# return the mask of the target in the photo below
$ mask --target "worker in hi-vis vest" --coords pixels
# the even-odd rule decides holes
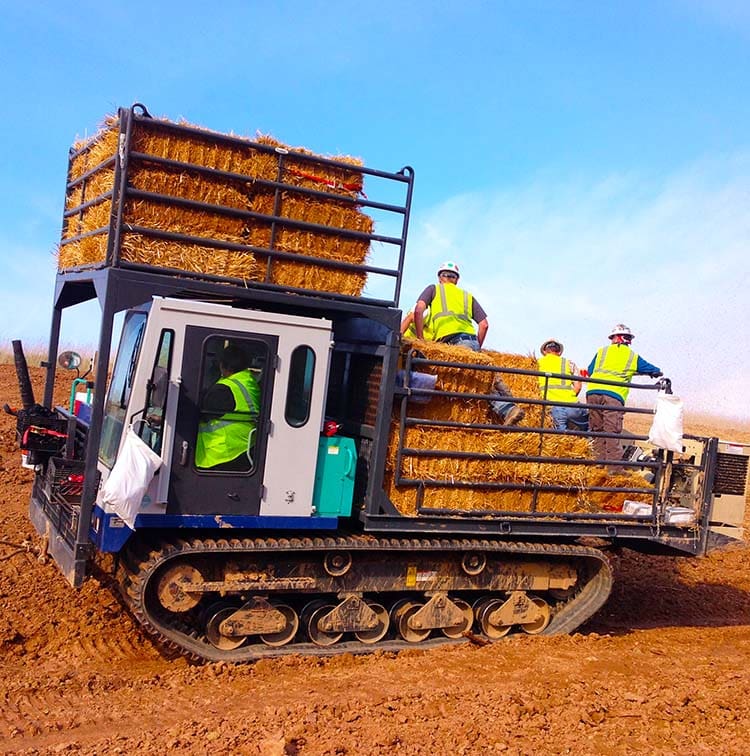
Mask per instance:
[[[485,311],[470,293],[456,286],[460,275],[458,266],[455,262],[449,261],[442,264],[437,271],[438,283],[427,286],[418,298],[414,311],[414,324],[416,337],[420,339],[424,338],[424,312],[429,307],[434,341],[463,346],[476,351],[480,350],[488,330],[488,323]]]
[[[542,355],[538,360],[538,370],[546,374],[537,378],[543,399],[557,403],[549,407],[555,429],[588,430],[588,411],[577,403],[582,384],[577,378],[578,370],[574,363],[562,356],[564,348],[562,343],[555,339],[549,339],[542,344],[540,350]]]
[[[639,356],[630,346],[634,336],[630,328],[623,324],[616,324],[609,334],[610,344],[598,349],[588,368],[590,381],[587,386],[586,402],[597,407],[589,407],[590,431],[621,434],[623,426],[624,413],[621,409],[625,404],[629,391],[628,385],[634,375],[647,375],[657,379],[663,375],[660,369]],[[594,437],[593,442],[595,456],[599,461],[622,460],[622,450],[619,438]],[[624,385],[596,384],[597,379],[622,383]],[[609,466],[608,473],[613,474],[623,471],[617,466]]]
[[[488,321],[485,311],[471,294],[457,286],[460,275],[459,266],[454,261],[446,261],[437,269],[438,283],[427,286],[418,298],[414,311],[414,325],[416,337],[420,339],[425,338],[424,313],[429,307],[433,341],[465,347],[475,351],[480,351],[488,330]],[[525,411],[509,400],[512,395],[499,375],[493,382],[493,393],[499,398],[489,402],[489,409],[502,425],[517,425],[525,417]]]
[[[197,468],[217,470],[249,471],[253,466],[249,452],[253,445],[260,404],[261,392],[259,384],[250,371],[247,357],[242,349],[229,344],[223,351],[220,361],[221,378],[209,389],[201,405],[201,418],[196,445],[195,462]]]

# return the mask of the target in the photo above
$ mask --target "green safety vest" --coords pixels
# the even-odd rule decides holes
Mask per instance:
[[[594,369],[591,375],[587,393],[599,393],[606,392],[618,396],[624,405],[629,393],[629,386],[597,385],[594,381],[598,379],[629,383],[636,372],[638,363],[639,355],[627,345],[621,344],[613,345],[599,348],[596,354],[594,362]]]
[[[248,451],[251,434],[255,431],[260,402],[260,388],[256,380],[249,370],[242,370],[218,381],[216,385],[225,385],[232,391],[236,410],[203,422],[199,426],[195,458],[196,467],[209,468],[231,461]]]
[[[578,399],[573,387],[574,379],[571,374],[570,361],[560,355],[552,354],[547,354],[538,359],[538,368],[541,372],[557,374],[565,374],[571,377],[564,378],[539,376],[538,381],[544,398],[550,401],[562,403],[577,403]]]
[[[429,341],[434,340],[434,335],[429,310],[425,310],[423,314],[423,339]],[[416,331],[413,319],[412,321],[406,330],[403,335],[405,338],[416,339]]]
[[[453,284],[437,284],[434,298],[430,306],[432,325],[435,340],[439,340],[458,333],[477,334],[471,316],[473,308],[473,299],[472,295]]]

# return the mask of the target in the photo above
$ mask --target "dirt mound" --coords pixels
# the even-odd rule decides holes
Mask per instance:
[[[20,468],[12,417],[0,415],[0,465],[2,493],[0,528],[0,752],[24,754],[71,753],[161,754],[171,750],[186,753],[290,754],[579,753],[747,753],[746,726],[750,713],[745,677],[750,655],[750,549],[740,546],[699,560],[652,557],[623,552],[616,560],[616,585],[608,604],[578,634],[554,638],[514,636],[484,648],[469,644],[435,649],[320,659],[293,657],[236,667],[219,664],[194,666],[181,659],[167,659],[145,638],[111,592],[106,571],[99,572],[77,592],[70,588],[54,565],[39,559],[41,541],[26,518],[32,474]],[[18,391],[12,366],[0,366],[0,402],[18,403]],[[750,442],[750,429],[706,425],[701,430]],[[65,375],[58,380],[58,402],[66,402],[69,383]],[[38,395],[43,371],[31,369]]]

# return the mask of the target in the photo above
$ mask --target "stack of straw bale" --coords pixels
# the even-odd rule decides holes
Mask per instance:
[[[278,224],[272,244],[270,220],[239,218],[217,210],[193,209],[158,200],[129,198],[124,208],[120,258],[125,261],[247,281],[262,281],[296,288],[360,295],[366,280],[365,272],[339,270],[304,261],[310,256],[363,265],[369,253],[369,241],[343,237],[337,229],[371,233],[374,223],[356,204],[329,198],[310,198],[293,191],[293,187],[310,188],[355,200],[362,192],[361,160],[343,155],[334,159],[352,165],[352,169],[314,164],[286,155],[281,181],[291,187],[276,195],[273,189],[256,184],[258,179],[278,181],[279,154],[257,151],[252,142],[223,144],[197,133],[185,134],[175,130],[154,128],[135,122],[130,150],[241,175],[245,178],[212,177],[188,168],[167,167],[145,160],[130,160],[127,182],[132,188],[234,209],[329,226],[334,232],[304,231]],[[69,218],[63,228],[63,241],[101,228],[106,231],[59,246],[58,269],[62,271],[81,265],[101,264],[105,259],[112,202],[106,199]],[[73,181],[116,154],[119,138],[119,119],[110,118],[90,141],[74,145],[74,149],[89,147],[71,160],[69,180]],[[68,210],[113,190],[114,167],[112,163],[72,189],[65,201]],[[202,238],[294,253],[295,259],[271,259],[263,253],[217,248],[199,243]],[[155,238],[128,229],[130,225],[194,236],[198,240],[188,243]],[[289,149],[271,137],[263,136],[255,141],[269,146]],[[314,155],[300,147],[294,151]]]
[[[611,492],[587,492],[591,486],[645,487],[643,478],[631,472],[609,477],[602,467],[492,459],[479,460],[456,457],[403,456],[401,476],[429,481],[474,482],[471,488],[425,486],[424,506],[434,509],[469,511],[528,512],[532,505],[532,491],[482,488],[481,482],[551,484],[573,487],[573,492],[542,492],[537,495],[536,510],[549,513],[620,511],[626,498],[637,500],[639,495]],[[407,427],[403,446],[415,449],[489,454],[593,459],[591,442],[584,437],[523,432],[416,426]],[[477,353],[463,347],[424,341],[405,341],[406,349],[417,348],[427,359],[462,363],[461,368],[437,367],[437,390],[491,394],[494,378],[501,376],[514,397],[541,399],[536,376],[471,369],[473,364],[529,370],[538,370],[535,357],[485,351]],[[409,417],[470,423],[496,423],[486,400],[436,396],[426,404],[408,403]],[[394,485],[399,426],[396,410],[391,427],[385,481],[386,493],[403,515],[416,514],[416,487]],[[518,428],[542,426],[543,405],[519,405],[527,413]],[[547,407],[543,427],[551,428],[551,418]]]

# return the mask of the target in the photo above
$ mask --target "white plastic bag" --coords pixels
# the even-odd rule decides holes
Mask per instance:
[[[683,452],[683,402],[676,396],[659,392],[656,399],[655,415],[650,429],[648,439],[650,443],[657,447],[677,452]]]
[[[122,448],[113,468],[102,489],[99,497],[100,503],[109,505],[130,527],[134,528],[135,519],[144,495],[155,473],[162,464],[161,458],[146,445],[130,427]]]

